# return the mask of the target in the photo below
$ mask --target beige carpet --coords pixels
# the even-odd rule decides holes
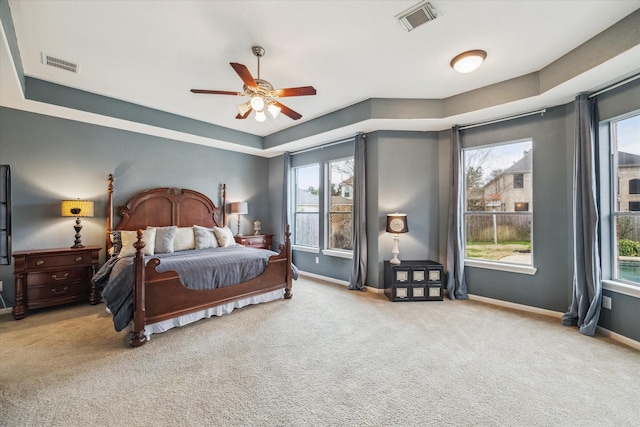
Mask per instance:
[[[39,311],[18,322],[9,315],[0,315],[0,426],[422,426],[426,425],[481,426],[633,426],[640,420],[640,353],[604,337],[586,338],[574,328],[561,327],[559,320],[497,308],[472,301],[460,301],[392,303],[382,296],[347,290],[340,286],[304,279],[294,283],[294,299],[244,308],[231,314],[153,336],[151,341],[139,349],[128,348],[126,333],[117,334],[103,306],[75,305]]]

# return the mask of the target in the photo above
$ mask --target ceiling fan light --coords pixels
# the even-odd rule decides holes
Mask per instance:
[[[265,111],[256,111],[255,117],[256,121],[260,122],[264,122],[266,119],[266,114],[263,112]]]
[[[261,111],[263,110],[265,106],[265,102],[264,98],[260,95],[253,95],[250,100],[250,104],[253,109],[257,111]]]
[[[274,104],[270,104],[267,109],[273,117],[274,119],[277,118],[281,111],[281,108],[277,106]]]
[[[458,72],[463,73],[468,73],[473,71],[477,69],[483,62],[487,55],[486,51],[482,50],[472,50],[460,54],[453,58],[450,63],[451,67]]]
[[[241,116],[244,116],[250,109],[251,111],[251,106],[250,102],[246,102],[237,106],[237,108]]]

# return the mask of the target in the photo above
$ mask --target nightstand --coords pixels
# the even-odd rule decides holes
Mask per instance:
[[[83,248],[67,248],[21,251],[14,252],[15,302],[12,312],[13,318],[17,320],[21,319],[26,315],[28,310],[80,301],[89,301],[92,305],[100,302],[101,298],[97,288],[91,283],[91,279],[99,267],[99,253],[102,247],[96,246],[87,246]]]
[[[272,239],[273,235],[267,234],[261,234],[259,235],[236,235],[235,238],[236,243],[247,247],[263,249],[271,249],[272,243]]]
[[[385,293],[391,301],[418,301],[443,300],[443,290],[444,276],[443,265],[433,261],[403,261],[399,264],[390,264],[390,261],[384,261],[384,279]]]

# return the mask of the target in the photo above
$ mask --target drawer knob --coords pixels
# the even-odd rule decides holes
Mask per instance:
[[[80,256],[79,256],[75,258],[75,261],[78,262],[82,261],[82,257]]]
[[[64,294],[68,289],[68,287],[65,287],[63,290],[59,291],[57,291],[54,287],[52,290],[53,293],[57,295]]]
[[[64,280],[68,277],[68,273],[64,273],[64,275],[60,277],[57,276],[57,274],[53,274],[52,277],[53,279],[57,281]],[[65,290],[66,292],[66,287]]]
[[[41,266],[44,265],[44,260],[38,260],[36,263],[37,266]]]

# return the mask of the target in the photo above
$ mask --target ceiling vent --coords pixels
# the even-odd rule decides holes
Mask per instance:
[[[406,10],[400,14],[395,16],[395,17],[407,31],[411,31],[419,26],[424,24],[437,18],[437,13],[434,7],[428,1],[424,1]]]
[[[42,53],[42,63],[46,65],[54,67],[77,74],[79,70],[79,65],[57,58],[50,56],[46,54]]]

